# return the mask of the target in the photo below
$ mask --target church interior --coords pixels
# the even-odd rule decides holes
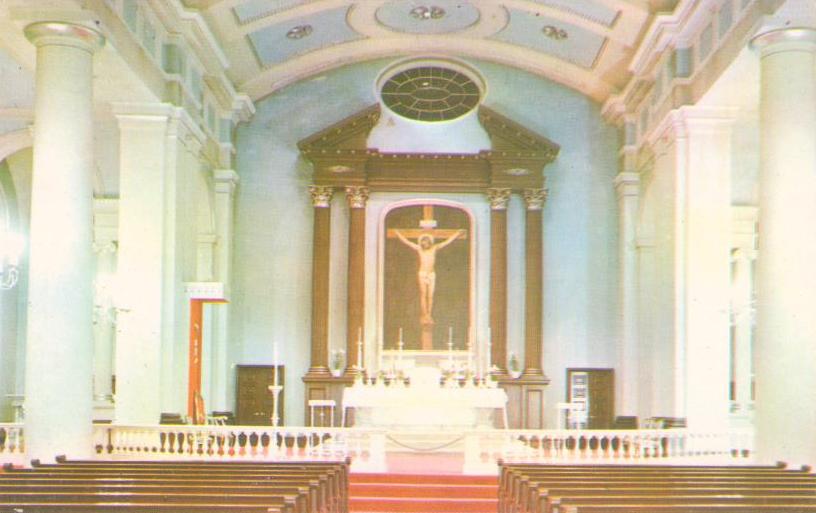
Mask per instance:
[[[816,404],[816,236],[806,223],[816,218],[816,6],[809,0],[0,0],[0,461],[8,473],[28,471],[124,472],[122,465],[174,464],[194,473],[233,463],[239,473],[273,472],[257,466],[311,461],[333,489],[307,498],[272,498],[264,511],[542,511],[635,511],[624,506],[557,506],[519,491],[566,464],[595,464],[597,473],[652,464],[654,479],[683,480],[686,472],[766,472],[814,483]],[[457,499],[415,510],[399,502],[378,510],[346,490],[381,489],[374,476],[412,476],[433,466],[447,487],[487,487],[485,498]],[[15,497],[0,472],[0,510]],[[205,511],[205,506],[165,507],[168,513]],[[796,512],[816,505],[785,496]]]

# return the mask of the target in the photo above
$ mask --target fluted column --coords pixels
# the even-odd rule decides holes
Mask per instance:
[[[92,98],[93,54],[105,41],[96,30],[70,23],[42,22],[26,26],[24,35],[37,47],[35,119],[32,181],[25,392],[26,457],[50,461],[59,453],[74,458],[90,458],[92,448],[93,344],[92,321],[93,300],[92,281],[92,229],[93,111]]]
[[[330,207],[333,188],[326,186],[310,186],[309,191],[311,195],[314,209],[313,234],[312,315],[311,364],[308,372],[310,376],[329,374],[328,365],[328,333],[329,311],[330,249]]]
[[[487,190],[488,197],[491,209],[491,256],[490,279],[490,329],[491,343],[490,366],[495,365],[499,374],[505,374],[507,362],[507,207],[512,190],[508,188],[492,188]]]
[[[358,340],[365,340],[364,312],[365,290],[365,231],[366,207],[369,191],[367,187],[357,186],[345,187],[349,210],[348,259],[347,300],[347,308],[346,373],[354,373],[358,360]]]
[[[807,226],[816,216],[816,83],[813,76],[816,63],[816,30],[809,28],[786,28],[763,33],[751,42],[760,54],[760,102],[759,253],[757,261],[757,326],[754,358],[756,378],[756,428],[758,459],[763,462],[782,461],[816,463],[816,438],[807,431],[816,424],[816,373],[813,366],[816,359],[816,318],[814,311],[816,299],[816,232]]]
[[[541,188],[524,190],[523,194],[526,206],[525,246],[526,250],[525,259],[526,281],[525,306],[525,361],[524,376],[542,376],[542,351],[543,275],[543,220],[542,213],[548,190]]]
[[[618,194],[619,238],[620,308],[620,343],[618,353],[618,393],[616,397],[617,410],[620,415],[638,416],[639,364],[638,331],[638,294],[637,221],[640,186],[640,176],[633,172],[621,172],[616,178],[614,184]]]

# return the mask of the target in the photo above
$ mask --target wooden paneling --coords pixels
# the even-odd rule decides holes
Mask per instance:
[[[265,365],[238,365],[236,375],[237,382],[236,393],[236,424],[241,425],[271,425],[271,419],[273,411],[273,401],[272,394],[267,387],[274,384],[274,375],[273,366]],[[284,425],[283,391],[279,394],[278,413],[281,425]],[[284,366],[278,366],[278,382],[282,387],[285,383]]]
[[[545,407],[544,394],[545,388],[549,383],[549,379],[542,375],[537,377],[526,376],[516,379],[505,376],[498,378],[499,386],[505,390],[508,396],[507,410],[509,429],[544,429]]]

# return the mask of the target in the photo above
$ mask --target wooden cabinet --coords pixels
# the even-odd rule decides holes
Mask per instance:
[[[273,399],[272,394],[267,387],[274,384],[274,367],[269,365],[238,365],[236,375],[237,382],[236,391],[236,424],[241,425],[271,425],[271,419],[273,411]],[[278,404],[279,425],[284,425],[283,391],[280,392]],[[278,385],[285,386],[284,366],[277,366],[278,378]]]
[[[587,429],[611,429],[614,419],[614,369],[580,368],[567,369],[567,402],[584,402],[588,404]]]

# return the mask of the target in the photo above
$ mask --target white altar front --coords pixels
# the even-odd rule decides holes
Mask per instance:
[[[434,431],[457,430],[494,427],[494,415],[499,415],[501,425],[506,427],[506,410],[507,396],[504,390],[493,386],[461,385],[457,382],[441,386],[437,369],[417,368],[410,374],[410,385],[394,384],[387,386],[381,382],[372,385],[359,382],[343,391],[344,418],[346,410],[354,409],[354,425],[360,427],[374,427],[400,430],[411,429]]]

